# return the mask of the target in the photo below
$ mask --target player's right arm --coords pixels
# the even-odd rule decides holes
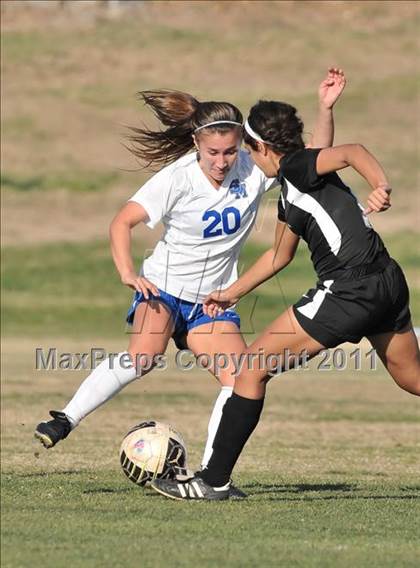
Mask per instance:
[[[235,282],[230,287],[225,290],[215,291],[208,295],[203,302],[203,309],[209,316],[213,317],[239,301],[239,299],[273,276],[289,264],[294,257],[298,244],[299,238],[284,222],[278,221],[275,234],[275,241],[273,246],[268,250]]]
[[[116,215],[110,225],[110,233],[111,249],[114,262],[121,279],[122,283],[139,292],[143,293],[147,300],[149,297],[149,291],[158,296],[159,292],[155,285],[145,278],[138,275],[135,269],[131,253],[131,229],[141,222],[148,223],[149,217],[144,207],[138,203],[132,202],[128,202]]]

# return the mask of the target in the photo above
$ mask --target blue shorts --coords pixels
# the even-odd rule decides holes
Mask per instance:
[[[172,336],[178,349],[183,349],[187,348],[185,340],[186,336],[190,330],[201,325],[215,322],[216,321],[230,321],[240,328],[240,317],[234,309],[227,310],[222,314],[213,318],[203,313],[203,305],[199,303],[195,303],[186,301],[171,295],[159,289],[160,296],[156,296],[149,292],[149,298],[157,300],[168,307],[173,319],[175,328]],[[136,309],[139,304],[147,301],[142,293],[136,292],[131,306],[128,312],[126,320],[128,324],[132,325]]]

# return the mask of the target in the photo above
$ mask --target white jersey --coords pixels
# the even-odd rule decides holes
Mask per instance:
[[[201,169],[195,153],[186,155],[164,168],[143,185],[130,200],[143,206],[149,217],[148,225],[151,229],[160,221],[164,222],[164,233],[151,255],[143,263],[141,273],[160,289],[176,297],[192,302],[202,302],[205,296],[213,290],[227,287],[237,279],[237,263],[240,251],[254,224],[259,203],[264,192],[273,185],[274,179],[266,177],[245,151],[240,150],[238,157],[219,189],[214,188]]]

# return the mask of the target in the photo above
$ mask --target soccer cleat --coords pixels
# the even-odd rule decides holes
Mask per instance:
[[[248,495],[237,487],[233,485],[233,481],[231,478],[230,483],[229,494],[229,498],[235,500],[245,499],[249,496]],[[201,475],[200,474],[206,470],[206,467],[202,467],[202,469],[198,471],[190,477],[196,476],[201,477]],[[177,479],[180,480],[180,476],[177,476]]]
[[[67,437],[71,430],[71,424],[67,417],[63,412],[55,411],[50,411],[50,414],[54,420],[39,423],[35,431],[34,435],[47,449],[53,447],[61,440]]]
[[[180,500],[225,500],[229,498],[230,482],[224,486],[219,488],[212,487],[205,483],[204,480],[196,476],[188,480],[182,482],[174,480],[160,479],[155,479],[151,484],[152,488],[159,493],[169,498]]]
[[[248,496],[247,494],[235,486],[231,483],[229,490],[229,499],[236,500],[246,499]]]

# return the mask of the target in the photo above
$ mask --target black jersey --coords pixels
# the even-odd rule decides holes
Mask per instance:
[[[385,248],[381,239],[371,226],[355,196],[335,172],[321,176],[316,172],[316,161],[320,149],[302,149],[285,156],[281,161],[278,177],[282,187],[278,205],[278,219],[287,223],[291,230],[306,241],[311,252],[311,257],[315,270],[320,278],[328,277],[329,272],[371,263]]]

